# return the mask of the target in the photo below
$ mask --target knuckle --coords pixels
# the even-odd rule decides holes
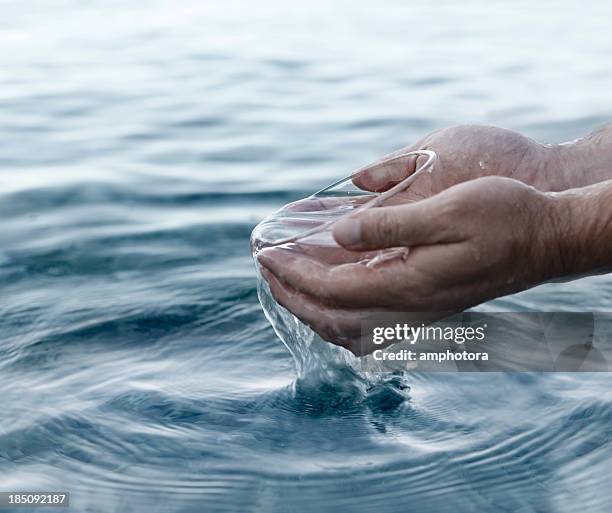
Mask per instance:
[[[371,232],[369,235],[369,242],[380,243],[384,244],[391,243],[397,240],[399,230],[398,229],[398,223],[388,210],[381,210],[375,214],[377,214],[373,219],[374,223],[371,223]]]

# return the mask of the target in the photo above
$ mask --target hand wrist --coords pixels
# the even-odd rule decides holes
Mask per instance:
[[[553,235],[549,241],[553,265],[551,266],[552,278],[571,277],[608,271],[612,263],[612,213],[609,208],[612,203],[612,181],[577,189],[569,190],[559,193],[550,193],[546,194],[549,207],[548,212]]]
[[[573,142],[551,145],[540,145],[540,158],[544,169],[540,171],[541,178],[534,177],[534,186],[540,190],[547,192],[559,192],[588,185],[595,182],[588,179],[591,170],[585,165],[589,160],[588,156],[591,151],[587,142]]]
[[[565,143],[554,146],[554,150],[558,167],[559,175],[564,186],[559,191],[587,186],[594,182],[588,178],[593,172],[591,168],[593,161],[592,157],[593,153],[590,143],[583,139]]]
[[[582,265],[579,260],[584,245],[583,236],[579,227],[580,219],[581,201],[572,193],[565,192],[557,193],[547,193],[547,207],[548,231],[550,235],[545,242],[548,248],[547,265],[549,273],[548,279],[558,278],[575,274]]]
[[[612,179],[612,126],[608,125],[594,132],[583,138],[573,141],[556,145],[550,147],[558,170],[558,175],[563,187],[555,189],[559,191],[573,188],[584,187],[607,180]]]
[[[514,175],[512,176],[520,176],[521,180],[544,192],[558,192],[580,186],[574,183],[576,177],[574,172],[576,156],[574,147],[570,148],[566,145],[550,145],[533,142],[532,146],[528,149]]]

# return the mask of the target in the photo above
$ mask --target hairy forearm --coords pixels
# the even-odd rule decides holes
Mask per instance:
[[[559,244],[553,250],[554,256],[560,265],[558,274],[567,277],[574,277],[585,275],[612,272],[612,179],[585,187],[562,192],[549,194],[553,211],[553,215],[555,230],[558,235]]]

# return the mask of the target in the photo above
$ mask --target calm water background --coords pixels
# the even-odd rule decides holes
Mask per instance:
[[[248,239],[253,226],[267,213],[436,128],[466,122],[499,124],[553,143],[574,138],[612,118],[612,8],[609,2],[578,3],[566,1],[465,2],[231,1],[0,1],[0,490],[70,490],[73,511],[452,512],[605,512],[611,508],[612,379],[607,375],[410,375],[409,398],[396,405],[364,393],[351,377],[323,386],[314,377],[296,382],[291,358],[267,323],[258,304]],[[495,309],[612,310],[612,279],[604,277],[542,288],[494,302]]]

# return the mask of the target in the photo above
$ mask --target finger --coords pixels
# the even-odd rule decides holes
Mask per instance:
[[[281,282],[268,269],[262,268],[261,272],[268,283],[272,295],[279,304],[291,312],[301,321],[320,335],[322,339],[345,348],[358,356],[370,353],[373,349],[371,338],[371,331],[372,321],[376,321],[382,326],[391,326],[400,323],[431,322],[451,315],[455,311],[442,311],[419,313],[413,307],[412,311],[392,312],[382,309],[352,310],[327,307],[315,299],[300,292]],[[390,342],[377,348],[384,348],[394,342]],[[366,320],[369,324],[363,325]]]
[[[312,296],[318,300],[328,304],[354,307],[383,306],[389,304],[392,296],[389,292],[396,279],[388,273],[373,269],[359,263],[350,263],[338,265],[331,265],[303,255],[298,255],[293,251],[281,248],[270,248],[264,250],[257,256],[259,263],[270,271],[282,282],[302,293]]]
[[[434,192],[432,175],[429,173],[425,173],[415,178],[415,180],[404,190],[395,193],[384,201],[384,202],[381,206],[391,206],[400,205],[424,199],[433,195],[433,190]]]
[[[386,155],[376,162],[356,175],[353,179],[353,183],[357,186],[363,189],[375,192],[383,192],[389,189],[412,174],[423,164],[427,161],[428,157],[424,156],[411,156],[394,160],[390,162],[384,162],[400,154],[427,148],[426,142],[435,132],[423,137],[411,145],[400,149]]]
[[[304,243],[300,241],[292,244],[291,246],[287,245],[287,249],[291,249],[295,254],[302,254],[324,263],[332,265],[338,265],[348,263],[355,263],[361,260],[374,258],[375,252],[358,252],[349,250],[337,245],[333,245],[325,246],[321,245]]]
[[[404,205],[373,208],[354,215],[349,215],[335,223],[333,227],[333,234],[335,239],[341,246],[354,251],[362,251],[403,246],[410,246],[454,242],[461,240],[460,232],[455,225],[455,220],[448,213],[451,204],[444,202],[445,198],[437,196]]]
[[[470,243],[459,242],[457,243],[427,245],[412,248],[402,270],[403,278],[409,285],[402,304],[402,311],[435,313],[460,311],[492,298],[485,295],[490,288],[491,278],[487,270],[482,268],[482,263]]]
[[[375,192],[382,192],[389,189],[409,176],[413,173],[417,167],[417,156],[410,156],[393,160],[389,162],[385,162],[386,159],[392,158],[393,154],[383,157],[380,162],[375,163],[355,176],[352,180],[355,185],[362,189]],[[411,151],[411,149],[403,149],[402,152],[407,151]]]
[[[354,196],[349,198],[345,197],[338,197],[332,196],[326,197],[312,196],[295,201],[284,206],[281,210],[284,213],[290,212],[293,213],[298,213],[327,212],[336,210],[346,208],[347,204],[357,204],[368,201],[371,197],[371,195],[365,195],[363,196]]]
[[[316,332],[325,340],[334,344],[344,347],[360,357],[364,352],[364,346],[361,342],[361,312],[338,309],[331,309],[302,294],[279,281],[271,272],[262,267],[262,273],[269,285],[271,294],[279,304],[294,314],[297,318]]]

